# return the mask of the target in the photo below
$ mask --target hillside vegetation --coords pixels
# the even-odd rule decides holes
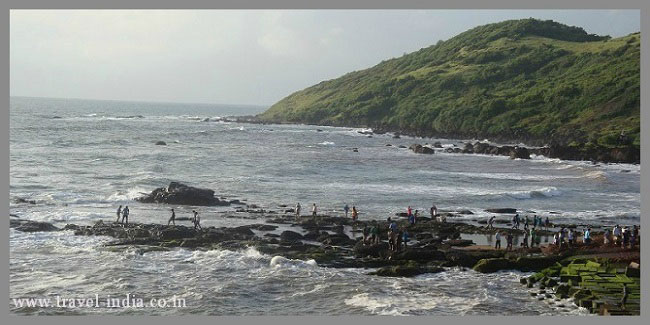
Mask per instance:
[[[554,143],[573,146],[640,147],[640,33],[614,39],[586,33],[582,28],[567,26],[556,22],[526,19],[507,21],[477,27],[434,45],[400,57],[384,61],[368,69],[352,72],[336,79],[326,81],[294,93],[275,104],[257,117],[265,122],[302,123],[341,126],[362,126],[423,136],[465,137],[523,141],[530,144]]]

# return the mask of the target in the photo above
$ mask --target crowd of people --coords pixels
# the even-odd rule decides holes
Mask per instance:
[[[548,216],[544,219],[534,214],[532,220],[527,216],[521,217],[516,213],[512,220],[512,229],[520,229],[522,222],[524,233],[520,247],[525,248],[531,248],[540,245],[541,239],[539,232],[543,227],[546,231],[552,226]],[[624,249],[634,249],[639,241],[639,228],[635,225],[631,227],[617,225],[611,229],[605,229],[603,236],[603,245],[608,246],[619,246]],[[581,233],[575,229],[563,227],[553,234],[553,240],[552,244],[561,249],[577,246],[578,237],[582,237],[582,244],[590,244],[592,240],[591,228],[586,228]],[[396,252],[407,246],[410,239],[407,227],[399,228],[396,222],[389,216],[387,234],[390,251]],[[363,230],[363,243],[367,245],[380,243],[380,230],[376,221],[370,225],[366,225]],[[514,235],[510,232],[496,231],[494,249],[501,249],[501,239],[505,234],[506,240],[506,251],[513,250]],[[129,207],[120,205],[117,210],[117,223],[127,224],[130,212]],[[356,206],[345,204],[343,208],[346,218],[351,217],[353,221],[358,221],[359,213]],[[413,210],[411,206],[407,206],[406,213],[409,226],[415,225],[418,219],[418,210]],[[444,216],[438,214],[438,209],[434,203],[430,209],[431,219],[436,222],[446,222]],[[193,217],[191,219],[195,229],[202,229],[200,222],[201,218],[197,210],[192,210]],[[172,207],[168,225],[176,223],[176,213]],[[488,219],[486,229],[494,229],[495,215]],[[294,210],[297,218],[301,218],[301,206],[298,202]],[[312,216],[316,218],[318,210],[317,205],[312,203]]]

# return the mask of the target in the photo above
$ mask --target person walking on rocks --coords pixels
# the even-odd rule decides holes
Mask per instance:
[[[296,218],[299,218],[300,216],[301,207],[300,203],[297,203],[295,210],[296,216]]]
[[[495,249],[500,250],[501,246],[501,236],[500,232],[496,232],[495,237]]]
[[[519,216],[520,215],[516,214],[515,215],[513,218],[513,227],[511,228],[515,229],[519,229]]]
[[[527,248],[529,247],[528,243],[529,233],[528,231],[524,231],[524,236],[523,240],[522,247]]]
[[[349,208],[348,204],[345,204],[344,208],[345,214],[346,219],[348,217],[348,213],[350,208]],[[354,220],[354,217],[353,218]]]
[[[376,223],[370,228],[371,242],[373,244],[378,244],[380,241],[379,234],[379,230],[376,224]]]
[[[313,203],[312,210],[312,216],[315,217],[317,216],[317,207],[315,203]]]
[[[119,224],[120,220],[120,219],[122,211],[122,205],[120,205],[117,210],[117,218],[116,222],[118,222]]]
[[[172,208],[171,210],[172,214],[168,221],[168,226],[171,222],[172,223],[175,225],[175,217],[176,217],[174,209]]]
[[[128,224],[128,219],[130,211],[129,210],[128,205],[127,207],[126,205],[122,211],[122,223],[124,224]]]
[[[489,217],[487,229],[494,229],[493,223],[496,217],[497,216],[492,216],[490,219]]]
[[[193,216],[194,229],[202,229],[200,225],[200,218],[199,213],[195,210],[193,210],[193,212],[194,218]]]

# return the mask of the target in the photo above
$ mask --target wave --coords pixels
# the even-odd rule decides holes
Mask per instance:
[[[563,192],[554,187],[547,187],[537,190],[523,191],[519,191],[507,193],[504,194],[517,199],[530,199],[549,198],[563,195]]]
[[[271,260],[269,264],[270,266],[275,268],[282,267],[294,268],[299,267],[313,267],[317,266],[316,260],[311,259],[306,261],[293,259],[289,259],[281,256],[274,256]]]
[[[325,141],[317,144],[320,144],[318,145],[327,146],[331,146],[335,145],[335,143],[330,141]]]

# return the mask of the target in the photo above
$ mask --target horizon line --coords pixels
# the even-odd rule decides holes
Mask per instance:
[[[40,96],[16,95],[10,95],[9,98],[31,98],[44,99],[67,100],[80,100],[99,101],[122,102],[140,103],[159,104],[173,104],[196,105],[221,105],[258,107],[264,107],[268,108],[272,106],[272,104],[241,104],[225,103],[203,102],[195,102],[175,101],[153,100],[140,100],[118,99],[102,99],[92,98],[70,97],[62,97]]]

